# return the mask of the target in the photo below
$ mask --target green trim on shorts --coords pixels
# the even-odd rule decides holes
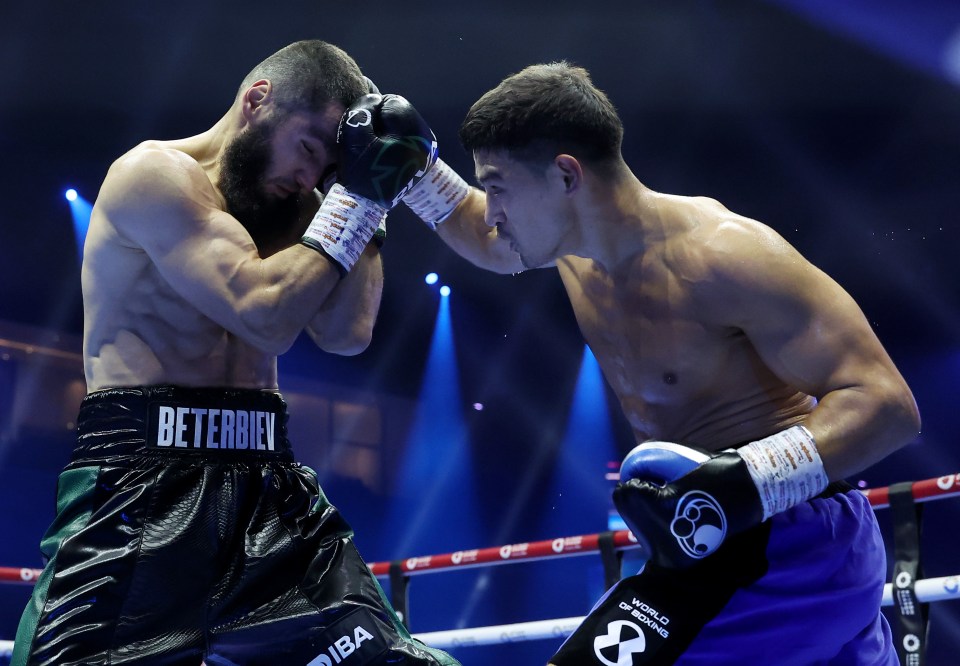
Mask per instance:
[[[371,571],[370,575],[376,585],[381,601],[384,607],[389,614],[395,629],[404,641],[408,642],[434,657],[441,666],[461,666],[461,664],[445,652],[439,649],[430,647],[421,641],[412,637],[409,631],[397,615],[390,602],[387,598],[379,581]]]
[[[429,654],[436,659],[441,666],[461,666],[461,664],[446,653],[438,649],[426,646],[423,642],[413,638],[406,627],[396,614],[379,581],[373,573],[368,572],[376,587],[379,597],[384,608],[387,612],[394,628],[402,639]],[[311,509],[311,512],[322,511],[331,505],[319,484],[316,472],[311,468],[305,465],[301,465],[302,469],[307,470],[317,483],[318,500]],[[352,541],[352,530],[347,537]]]
[[[57,486],[57,515],[41,541],[40,549],[47,563],[37,581],[31,596],[19,622],[12,654],[11,666],[24,666],[29,658],[35,633],[44,607],[51,580],[56,569],[56,555],[63,541],[84,528],[88,523],[93,511],[94,493],[100,467],[83,467],[64,471],[59,475]]]

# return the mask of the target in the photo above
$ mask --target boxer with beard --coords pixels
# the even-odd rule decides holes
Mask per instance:
[[[278,387],[277,361],[304,329],[324,351],[357,354],[369,344],[381,296],[382,267],[374,234],[394,201],[436,157],[432,133],[402,97],[374,94],[354,61],[338,47],[316,40],[293,43],[264,60],[245,77],[228,112],[206,132],[184,139],[144,142],[116,160],[107,173],[92,213],[82,268],[85,370],[88,393],[81,404],[76,450],[58,482],[57,516],[40,544],[47,563],[19,624],[12,663],[72,665],[118,663],[171,664],[378,664],[456,666],[452,658],[409,637],[355,547],[349,525],[323,493],[312,470],[297,463],[286,433],[286,408]],[[315,187],[335,169],[338,181],[323,198]],[[367,108],[375,108],[384,121],[372,127]]]

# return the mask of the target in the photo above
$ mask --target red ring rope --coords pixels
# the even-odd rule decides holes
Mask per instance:
[[[411,557],[402,561],[402,571],[406,576],[455,568],[459,569],[518,561],[534,561],[549,558],[591,554],[599,551],[599,533],[541,541],[513,544],[441,554]],[[924,502],[948,497],[960,494],[960,473],[913,482],[911,489],[915,501]],[[41,570],[29,568],[0,567],[0,583],[34,584]],[[862,490],[875,509],[889,507],[889,487]],[[613,544],[618,551],[638,547],[635,538],[627,529],[613,532]],[[375,576],[384,577],[389,575],[391,562],[375,562],[368,565]]]

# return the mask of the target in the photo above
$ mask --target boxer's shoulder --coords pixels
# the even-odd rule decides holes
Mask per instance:
[[[181,205],[187,202],[215,204],[217,195],[208,173],[194,157],[183,149],[177,142],[145,141],[121,156],[111,165],[103,184],[98,203],[116,206],[143,208],[154,205]]]
[[[176,142],[147,141],[128,151],[112,164],[102,185],[96,204],[98,217],[105,217],[121,236],[139,238],[143,233],[154,238],[162,229],[177,235],[184,231],[179,227],[195,227],[194,221],[224,210],[225,204],[206,170],[194,157],[180,149]]]

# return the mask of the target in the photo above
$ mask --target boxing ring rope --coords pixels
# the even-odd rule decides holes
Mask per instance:
[[[533,561],[557,557],[566,557],[599,553],[603,557],[610,544],[617,551],[639,548],[635,538],[627,529],[603,534],[593,534],[434,555],[412,557],[399,562],[374,562],[369,565],[373,573],[380,578],[389,577],[395,605],[406,610],[406,579],[415,575],[483,566],[492,566],[521,561]],[[443,649],[466,646],[495,644],[554,638],[564,638],[572,633],[584,618],[580,616],[566,618],[413,634],[429,645]],[[921,503],[960,495],[960,473],[910,483],[910,494],[914,502]],[[949,576],[918,580],[913,583],[917,601],[924,603],[960,598],[960,573]],[[861,490],[875,510],[890,507],[890,486]],[[893,583],[886,583],[881,604],[886,607],[895,605]],[[395,588],[398,583],[402,584],[400,598]]]
[[[633,536],[628,530],[610,532],[460,551],[452,553],[410,557],[399,561],[370,563],[369,567],[376,578],[390,578],[393,602],[406,619],[406,585],[411,576],[454,570],[564,557],[598,554],[607,558],[611,552],[640,548]],[[582,621],[583,616],[413,634],[427,644],[441,649],[468,646],[498,644],[552,638],[563,638],[571,634]],[[914,502],[921,503],[960,495],[960,473],[910,483],[909,490]],[[952,575],[914,581],[917,602],[926,603],[960,598],[960,573]],[[0,567],[0,583],[34,584],[41,570],[30,568]],[[891,493],[889,487],[861,490],[875,510],[889,507]],[[884,589],[881,606],[894,606],[894,585],[888,582]],[[0,657],[9,656],[13,641],[0,641]]]
[[[583,622],[584,616],[546,620],[454,630],[446,630],[413,634],[428,645],[442,649],[508,643],[533,640],[566,638]],[[927,579],[916,582],[917,599],[925,603],[953,599],[960,599],[960,574],[950,576]],[[892,584],[887,583],[884,590],[882,606],[893,606],[893,593]]]
[[[412,557],[402,561],[403,573],[408,576],[445,570],[497,565],[517,561],[532,561],[554,557],[564,557],[593,554],[599,551],[602,534],[591,534],[534,542],[508,545],[443,554]],[[914,501],[925,502],[960,495],[960,473],[951,475],[914,482],[911,489]],[[889,487],[861,490],[874,509],[887,508],[889,504]],[[617,550],[639,548],[635,538],[627,529],[612,532],[613,544]],[[388,577],[391,569],[396,563],[385,562],[375,562],[368,565],[376,577]]]

